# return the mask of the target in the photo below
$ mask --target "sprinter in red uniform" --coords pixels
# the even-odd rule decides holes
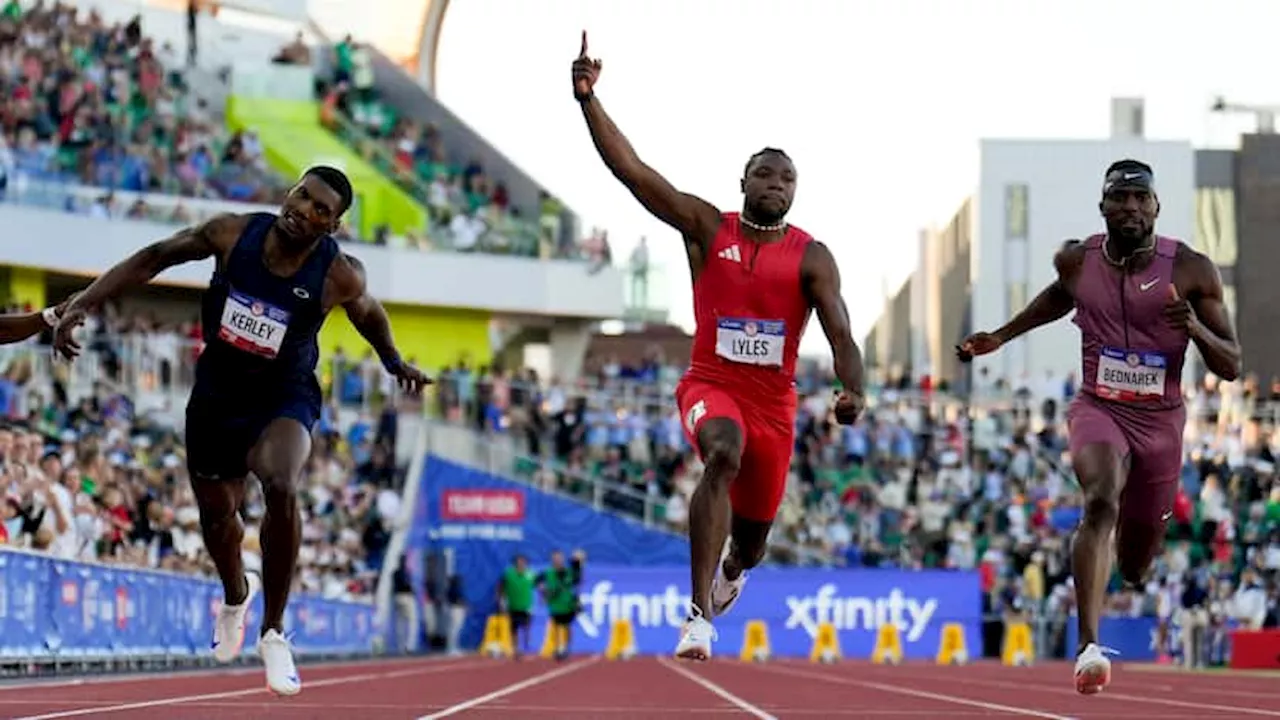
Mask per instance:
[[[741,213],[724,213],[698,197],[681,192],[641,160],[592,93],[602,65],[588,56],[585,31],[579,56],[572,65],[573,88],[595,144],[607,167],[653,215],[682,233],[691,270],[697,327],[690,366],[676,392],[686,431],[706,466],[689,508],[692,573],[692,605],[675,652],[678,658],[707,660],[715,633],[709,620],[727,611],[739,597],[747,572],[764,558],[768,534],[783,494],[793,448],[796,399],[794,372],[798,347],[811,310],[815,309],[832,349],[835,373],[844,390],[836,397],[835,414],[840,424],[853,424],[863,407],[862,359],[851,334],[837,267],[828,248],[783,220],[794,197],[797,170],[783,151],[769,147],[750,157],[740,183],[745,202]]]
[[[1153,233],[1160,207],[1152,169],[1144,163],[1131,159],[1114,162],[1105,173],[1099,207],[1108,231],[1081,241],[1068,241],[1054,258],[1058,278],[1001,329],[968,337],[956,350],[963,361],[992,352],[1020,335],[1074,311],[1081,334],[1083,384],[1067,413],[1072,464],[1085,496],[1084,513],[1072,544],[1072,571],[1079,603],[1079,634],[1074,679],[1078,693],[1097,694],[1111,681],[1110,651],[1099,644],[1099,623],[1112,566],[1112,537],[1121,577],[1130,584],[1141,584],[1161,544],[1180,480],[1185,412],[1180,384],[1187,344],[1194,341],[1210,371],[1229,382],[1239,375],[1240,350],[1224,305],[1222,282],[1212,261],[1179,241]]]

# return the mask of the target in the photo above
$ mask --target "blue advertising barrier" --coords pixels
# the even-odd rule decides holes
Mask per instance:
[[[125,656],[162,655],[196,657],[211,653],[212,623],[223,593],[219,584],[209,580],[138,569],[64,561],[22,551],[0,550],[0,657],[58,657],[70,659],[104,655]],[[294,594],[284,617],[286,634],[292,633],[297,654],[350,654],[370,652],[374,638],[373,605],[321,599],[313,596]],[[260,594],[249,609],[248,627],[257,627],[263,607]],[[254,652],[253,643],[246,643],[246,652]]]
[[[1100,619],[1099,629],[1100,643],[1117,651],[1119,660],[1131,662],[1154,662],[1161,651],[1172,658],[1180,658],[1183,653],[1183,628],[1178,621],[1179,612],[1169,623],[1163,648],[1158,647],[1158,620],[1154,617],[1104,617]],[[1205,659],[1212,663],[1225,663],[1229,658],[1230,649],[1229,632],[1239,624],[1232,619],[1224,623],[1224,630],[1215,634],[1209,628],[1204,631],[1206,640]],[[1067,624],[1066,647],[1069,654],[1074,653],[1079,637],[1076,619],[1074,615]]]
[[[1099,630],[1100,644],[1113,649],[1119,653],[1116,659],[1128,662],[1148,662],[1156,660],[1157,619],[1153,617],[1125,617],[1103,616],[1099,622]],[[1079,641],[1077,617],[1073,615],[1067,622],[1065,647],[1069,657],[1073,657]]]
[[[715,620],[717,654],[736,656],[742,646],[746,622],[757,620],[765,622],[774,656],[808,656],[820,623],[831,622],[838,631],[844,657],[871,658],[879,626],[893,623],[899,628],[906,659],[934,658],[939,649],[942,625],[957,622],[964,628],[967,647],[974,656],[981,652],[981,593],[978,573],[965,571],[829,570],[762,568],[753,571],[741,598],[729,613]],[[672,652],[688,607],[689,572],[684,568],[611,567],[588,564],[580,591],[581,611],[572,629],[571,645],[574,652],[604,652],[613,621],[625,619],[632,624],[639,654]],[[533,650],[540,649],[548,619],[545,605],[534,611]]]
[[[424,587],[424,564],[420,558],[424,551],[451,548],[469,612],[458,640],[461,647],[477,647],[483,635],[485,618],[496,609],[496,588],[503,571],[517,554],[525,555],[535,569],[543,567],[554,549],[567,553],[580,548],[588,554],[588,567],[598,563],[613,565],[687,567],[689,552],[686,539],[606,512],[597,511],[590,505],[536,490],[525,484],[510,481],[431,455],[425,464],[412,525],[407,538],[407,567],[413,586],[420,594]]]

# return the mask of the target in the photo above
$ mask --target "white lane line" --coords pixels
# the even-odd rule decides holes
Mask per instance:
[[[0,693],[35,689],[117,684],[121,683],[178,680],[194,677],[232,677],[263,672],[262,665],[254,665],[171,671],[126,672],[113,675],[100,675],[76,677],[54,677],[11,678],[0,683]],[[378,659],[301,662],[299,666],[303,671],[348,668],[357,669],[426,664],[446,665],[476,659],[475,655],[469,656],[430,655],[421,657],[399,656]]]
[[[884,692],[954,704],[1017,715],[1041,718],[1045,720],[1077,720],[1072,717],[1034,709],[975,700],[958,696],[936,693],[895,685],[871,681],[856,680],[810,671],[788,668],[764,666],[744,663],[748,667],[766,672],[877,690]]]
[[[492,692],[472,698],[456,704],[434,713],[419,717],[418,720],[436,720],[440,718],[448,717],[537,685],[541,684],[576,671],[594,663],[598,660],[598,655],[593,657],[565,666],[510,684]]]
[[[734,694],[717,684],[664,657],[659,657],[658,660],[661,665],[691,681],[749,714],[761,720],[778,720],[775,716],[755,705]]]
[[[16,720],[51,720],[124,711],[246,696],[269,692],[264,686],[239,690],[169,697],[150,701],[142,701],[61,711],[25,717]],[[415,675],[441,673],[465,667],[477,667],[493,664],[488,662],[478,662],[468,665],[458,663],[380,673],[367,673],[323,679],[304,683],[304,689],[340,685],[361,682],[393,679]],[[71,698],[67,703],[76,703]],[[94,702],[89,698],[83,702]]]

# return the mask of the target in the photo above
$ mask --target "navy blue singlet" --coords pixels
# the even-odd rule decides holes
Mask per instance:
[[[326,235],[292,277],[278,277],[267,268],[264,258],[265,239],[277,216],[265,212],[253,215],[223,267],[215,270],[202,300],[201,323],[205,348],[196,365],[196,392],[276,387],[281,384],[314,382],[319,355],[317,337],[326,316],[321,299],[329,267],[340,251],[337,242]]]
[[[278,418],[296,419],[309,433],[320,416],[322,397],[316,371],[319,354],[317,337],[325,318],[322,297],[328,269],[341,250],[333,238],[325,236],[295,274],[288,278],[271,274],[264,261],[265,239],[277,216],[265,213],[253,215],[224,265],[216,270],[202,299],[201,323],[205,347],[196,364],[196,380],[186,411],[187,460],[193,479],[242,479],[249,472],[248,457],[266,427]]]

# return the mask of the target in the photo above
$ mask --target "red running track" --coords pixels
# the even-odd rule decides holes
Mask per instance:
[[[265,691],[261,668],[0,685],[0,717],[36,720],[83,717],[209,720],[273,718],[433,720],[448,717],[548,719],[581,718],[660,718],[683,714],[706,718],[911,718],[1030,717],[1050,720],[1108,718],[1280,718],[1280,674],[1189,673],[1116,665],[1112,686],[1100,696],[1080,697],[1074,692],[1069,666],[1059,662],[1018,669],[985,663],[953,668],[914,663],[895,668],[858,662],[823,665],[788,660],[746,665],[730,659],[694,665],[650,657],[615,663],[588,656],[561,663],[534,659],[517,662],[468,657],[382,661],[302,667],[304,692],[292,698],[279,699]]]

